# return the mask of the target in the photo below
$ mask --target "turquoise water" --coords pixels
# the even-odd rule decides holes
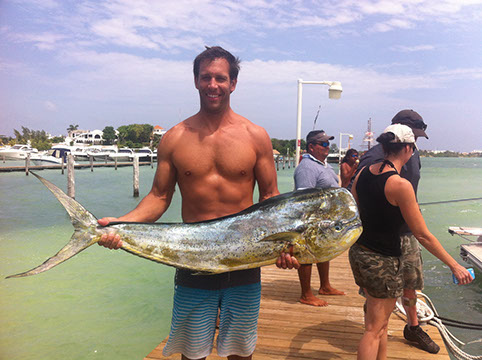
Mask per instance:
[[[58,251],[69,239],[73,229],[63,208],[45,187],[36,179],[23,173],[0,173],[0,250],[2,257],[0,264],[0,359],[16,360],[43,359],[142,359],[168,335],[173,289],[173,269],[131,255],[121,251],[110,251],[94,246],[59,266],[45,273],[27,278],[4,280],[5,276],[30,269]],[[96,168],[93,173],[88,169],[76,170],[76,199],[98,217],[110,215],[118,216],[133,208],[150,189],[155,170],[143,165],[140,170],[140,198],[132,198],[132,168]],[[419,202],[481,197],[482,159],[448,158],[424,159],[419,194]],[[453,286],[449,270],[424,249],[426,292],[432,299],[441,315],[462,321],[482,323],[482,273],[476,271],[476,281],[468,286]],[[421,206],[428,226],[452,255],[461,262],[458,246],[465,241],[446,232],[449,226],[482,226],[482,200],[446,204]],[[292,168],[278,171],[278,182],[281,193],[291,191],[293,187]],[[178,190],[163,221],[180,221],[180,200]],[[66,177],[56,170],[46,170],[39,174],[66,190]],[[482,336],[472,331],[453,329],[454,333],[465,342]],[[482,353],[481,342],[464,347],[473,355]]]

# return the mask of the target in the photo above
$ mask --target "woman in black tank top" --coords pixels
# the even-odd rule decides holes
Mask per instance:
[[[363,169],[355,179],[352,191],[359,207],[363,228],[363,232],[356,244],[350,249],[349,258],[356,283],[362,288],[366,298],[365,332],[358,347],[358,359],[385,359],[387,355],[387,331],[389,317],[394,308],[396,300],[403,292],[403,281],[400,271],[396,269],[400,267],[400,242],[399,231],[402,224],[406,222],[417,239],[423,246],[447,265],[458,279],[460,284],[470,283],[473,279],[466,269],[457,263],[443,248],[440,243],[430,232],[426,226],[418,206],[412,185],[398,175],[402,167],[410,158],[416,145],[412,130],[407,125],[395,124],[388,127],[377,140],[382,144],[385,154],[385,161]]]

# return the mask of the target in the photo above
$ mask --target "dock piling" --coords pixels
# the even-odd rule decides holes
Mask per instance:
[[[30,158],[30,153],[28,153],[25,159],[25,173],[27,177],[29,174]]]
[[[67,195],[75,199],[75,185],[74,166],[74,158],[72,154],[68,154],[67,157]]]
[[[139,197],[139,156],[138,158],[137,156],[133,158],[133,196],[135,197]]]

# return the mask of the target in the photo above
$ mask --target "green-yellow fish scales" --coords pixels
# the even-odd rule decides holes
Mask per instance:
[[[118,232],[123,243],[122,249],[136,255],[171,266],[192,270],[198,273],[217,273],[258,267],[273,264],[282,251],[288,251],[291,245],[295,257],[302,263],[311,263],[328,261],[342,253],[356,241],[362,232],[361,222],[355,202],[351,194],[344,188],[316,189],[308,189],[280,195],[254,205],[236,214],[212,220],[195,223],[112,223],[105,227],[99,226],[95,217],[77,202],[66,195],[57,187],[40,176],[33,174],[42,181],[63,205],[71,217],[75,230],[69,243],[55,255],[39,266],[29,271],[8,277],[19,277],[38,274],[55,266],[100,240],[101,234],[109,232]]]

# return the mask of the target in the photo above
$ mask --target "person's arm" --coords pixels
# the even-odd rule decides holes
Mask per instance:
[[[256,132],[254,139],[256,143],[257,154],[257,158],[254,169],[255,178],[258,184],[259,194],[259,200],[260,202],[269,198],[280,194],[277,185],[277,175],[274,163],[272,145],[269,137],[265,130],[259,127]]]
[[[158,164],[152,187],[148,195],[145,196],[135,209],[124,215],[118,218],[106,217],[98,220],[99,224],[106,227],[110,222],[116,221],[129,222],[155,222],[166,211],[170,204],[175,187],[176,179],[176,172],[171,160],[171,154],[168,134],[166,133],[160,143],[158,149]],[[119,249],[122,245],[119,235],[112,233],[102,235],[101,239],[97,244],[112,249]]]
[[[385,191],[388,201],[399,207],[404,219],[412,232],[419,242],[431,253],[447,265],[459,281],[460,284],[468,284],[473,280],[469,272],[454,259],[443,247],[434,235],[428,229],[419,208],[412,185],[407,180],[393,176],[386,183]]]
[[[259,194],[259,201],[265,200],[273,196],[279,195],[279,191],[277,185],[277,175],[274,163],[272,146],[268,135],[264,129],[258,128],[254,137],[254,138],[257,143],[257,159],[254,171],[256,180],[258,184]],[[282,252],[275,263],[277,267],[285,269],[299,268],[300,264],[296,258],[288,253]]]

